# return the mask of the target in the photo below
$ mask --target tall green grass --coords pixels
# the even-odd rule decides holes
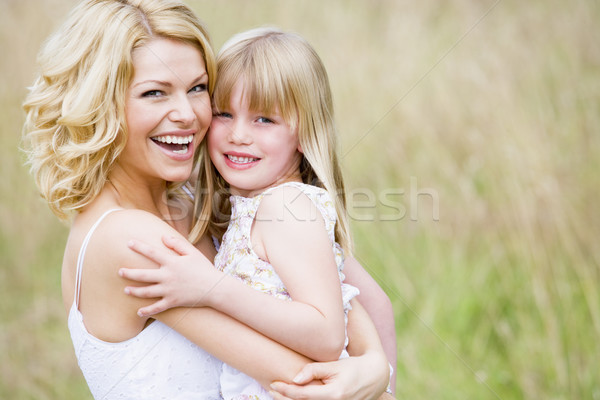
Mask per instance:
[[[595,243],[600,235],[600,135],[600,7],[596,1],[491,1],[457,0],[449,2],[343,1],[289,3],[232,1],[226,2],[188,1],[207,24],[217,48],[234,32],[267,23],[302,33],[317,49],[330,72],[348,187],[357,194],[350,199],[358,257],[389,294],[394,304],[398,342],[398,398],[425,399],[600,399],[600,251]],[[73,356],[60,294],[60,265],[67,228],[56,221],[37,194],[17,149],[23,117],[20,107],[27,86],[33,80],[35,55],[42,41],[75,1],[21,2],[7,0],[0,16],[0,41],[3,51],[0,89],[2,157],[0,220],[0,399],[81,399],[90,397]]]

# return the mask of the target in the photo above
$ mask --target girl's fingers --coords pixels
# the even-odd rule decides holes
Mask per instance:
[[[158,301],[149,306],[143,307],[138,310],[138,315],[141,317],[146,317],[154,315],[159,313],[168,309],[169,307],[167,303],[164,299],[162,299]]]
[[[130,240],[128,243],[128,247],[136,252],[141,255],[151,260],[160,265],[162,265],[166,263],[168,255],[167,253],[158,249],[153,246],[147,244],[136,240]]]
[[[148,283],[153,283],[161,281],[161,275],[162,271],[159,269],[141,269],[119,268],[119,275],[124,278],[135,281],[139,282]]]
[[[129,286],[125,287],[124,292],[129,295],[140,298],[159,298],[165,295],[164,289],[159,285],[150,285],[148,286],[142,286],[138,287],[134,286]]]
[[[190,252],[195,250],[195,247],[186,240],[179,238],[171,236],[163,236],[162,239],[164,244],[169,248],[173,250],[180,255],[186,255],[190,254]]]

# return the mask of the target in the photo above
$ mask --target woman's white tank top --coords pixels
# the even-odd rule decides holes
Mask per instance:
[[[100,340],[87,331],[82,315],[78,308],[83,262],[87,245],[95,229],[108,214],[118,210],[114,209],[104,213],[92,227],[84,239],[77,262],[75,297],[68,318],[68,325],[78,363],[94,398],[98,400],[127,399],[221,399],[219,383],[222,362],[209,354],[160,321],[154,321],[133,338],[122,342],[113,343]]]

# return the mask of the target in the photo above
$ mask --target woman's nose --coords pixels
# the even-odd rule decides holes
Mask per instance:
[[[193,106],[189,99],[185,95],[184,97],[175,99],[172,111],[170,112],[169,116],[172,121],[177,122],[183,123],[184,125],[188,125],[192,123],[196,118],[196,114]]]

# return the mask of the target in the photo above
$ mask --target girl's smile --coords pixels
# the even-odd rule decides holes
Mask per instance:
[[[231,168],[243,170],[241,169],[247,169],[256,166],[261,159],[254,156],[250,154],[233,152],[229,152],[224,155],[225,161],[227,165]]]
[[[208,150],[213,163],[223,178],[229,183],[232,193],[249,197],[256,195],[269,188],[285,182],[294,181],[301,182],[299,167],[302,159],[298,138],[297,129],[293,130],[277,110],[263,111],[250,110],[244,94],[244,80],[238,80],[231,94],[229,107],[225,110],[218,110],[213,118],[208,136]]]

